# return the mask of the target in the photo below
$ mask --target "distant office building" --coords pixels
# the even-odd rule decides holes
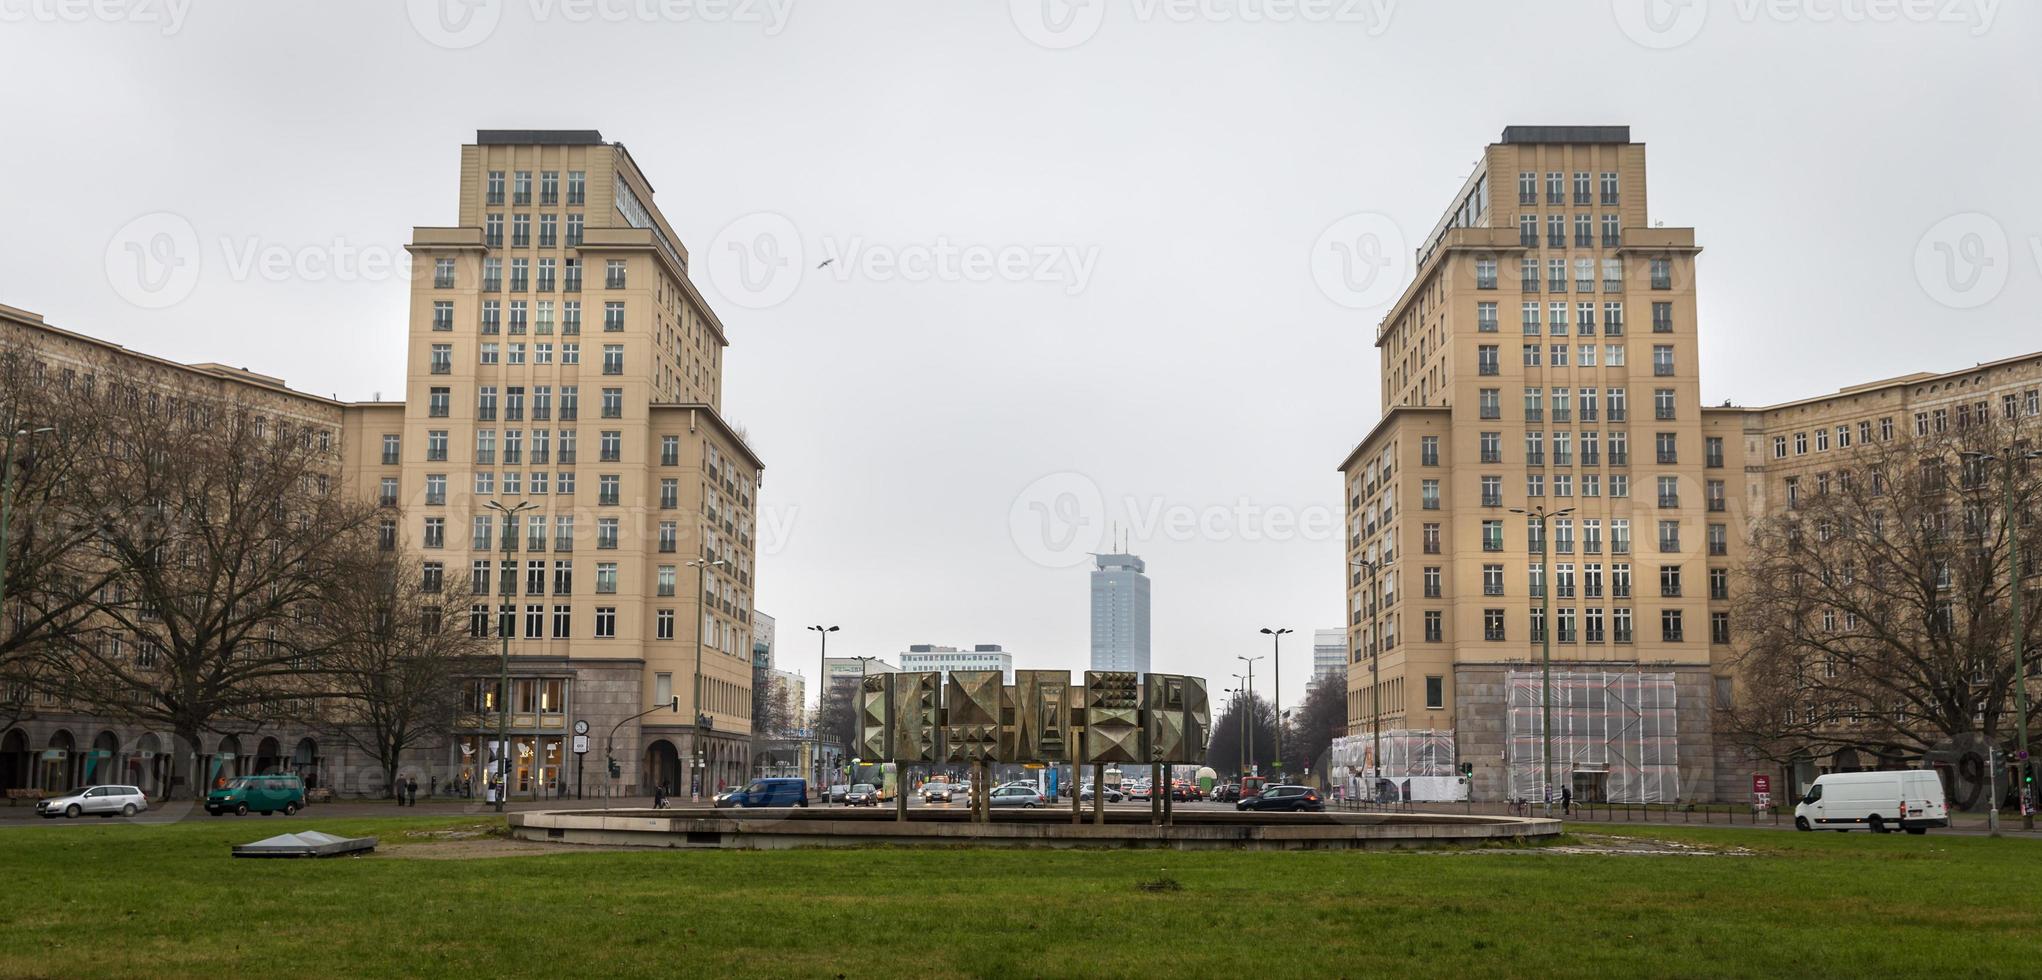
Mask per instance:
[[[788,715],[784,720],[786,726],[791,729],[805,729],[807,725],[805,705],[805,679],[799,672],[771,668],[766,674],[769,696],[776,699],[783,699],[789,710]],[[786,734],[784,731],[771,734]]]
[[[895,672],[901,669],[876,658],[865,662],[855,657],[828,657],[823,662],[826,681],[825,691],[834,691],[838,685],[850,683],[862,675]]]
[[[774,618],[755,609],[753,613],[753,665],[755,670],[771,670],[774,666],[773,650],[776,638],[776,628]]]
[[[1314,684],[1329,678],[1344,682],[1347,672],[1348,655],[1346,632],[1340,628],[1315,630],[1312,680]]]
[[[902,669],[908,671],[941,671],[946,677],[950,670],[1002,670],[1005,683],[1012,684],[1014,679],[1012,655],[997,644],[978,644],[968,649],[915,643],[902,656]]]
[[[1150,580],[1145,574],[1145,564],[1139,557],[1129,554],[1095,554],[1096,567],[1091,574],[1091,669],[1148,673],[1151,665],[1150,634]]]

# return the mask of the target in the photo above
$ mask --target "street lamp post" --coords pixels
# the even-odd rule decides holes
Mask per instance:
[[[1372,747],[1368,797],[1370,803],[1378,800],[1382,765],[1380,738],[1380,706],[1379,661],[1381,649],[1378,620],[1380,608],[1378,578],[1383,562],[1370,559],[1354,559],[1350,564],[1368,569],[1370,577],[1369,603],[1370,619],[1369,645],[1371,676],[1371,723]]]
[[[1251,720],[1254,702],[1253,679],[1253,663],[1263,658],[1237,655],[1237,659],[1242,661],[1247,665],[1246,680],[1246,697],[1243,718],[1244,739],[1247,756],[1248,767],[1253,768],[1254,749],[1254,732]]]
[[[727,561],[720,559],[695,558],[683,563],[698,569],[697,612],[695,654],[692,685],[693,717],[690,730],[694,757],[690,781],[691,801],[699,803],[701,791],[706,780],[706,748],[703,743],[702,734],[705,719],[702,712],[702,656],[707,618],[706,593],[706,572],[708,567],[729,565]]]
[[[2001,453],[1965,452],[1961,456],[1981,462],[1992,461],[2000,462],[2004,469],[2002,501],[2004,525],[2008,535],[2008,571],[2010,579],[2010,618],[2018,746],[2018,772],[2022,777],[2019,788],[2024,830],[2033,830],[2035,824],[2029,797],[2033,790],[2034,761],[2029,752],[2027,683],[2025,674],[2022,572],[2019,544],[2020,524],[2016,508],[2015,479],[2017,464],[2042,458],[2042,451],[2022,451],[2014,446]],[[1995,799],[1993,805],[1996,813],[1999,801]]]
[[[1549,529],[1548,518],[1564,516],[1573,512],[1571,507],[1549,513],[1543,506],[1531,509],[1512,509],[1511,513],[1527,516],[1537,521],[1539,533],[1542,663],[1542,721],[1544,772],[1543,799],[1545,816],[1550,819],[1554,795],[1551,710],[1552,700],[1551,659],[1552,628],[1550,605],[1550,574],[1547,568]]]
[[[1262,628],[1260,632],[1271,636],[1273,645],[1274,707],[1276,718],[1274,737],[1275,758],[1273,767],[1280,777],[1283,766],[1281,755],[1281,737],[1283,726],[1283,712],[1281,708],[1280,636],[1293,631],[1287,628]]]
[[[506,622],[506,609],[511,609],[516,587],[516,575],[512,555],[518,531],[517,515],[538,505],[525,500],[514,506],[506,506],[500,501],[487,501],[487,507],[502,514],[502,539],[503,565],[499,572],[500,591],[504,607],[495,616],[500,640],[500,670],[498,695],[499,735],[496,748],[499,761],[495,811],[504,812],[509,783],[510,747],[508,741],[510,698],[508,667],[511,634],[515,621]]]
[[[806,628],[819,633],[820,648],[818,683],[818,705],[815,718],[811,722],[814,751],[811,775],[819,780],[819,786],[826,806],[829,801],[826,781],[822,781],[822,744],[821,729],[828,686],[827,667],[827,637],[829,633],[838,631],[838,626],[812,625]]]
[[[866,675],[870,662],[879,659],[876,655],[867,656],[855,655],[852,659],[859,661],[859,680],[853,695],[854,700],[851,707],[854,724],[854,732],[861,727],[857,722],[858,710],[855,699],[862,696],[862,682]],[[850,747],[846,746],[847,756],[853,761],[853,766],[847,770],[847,794],[849,785],[855,777],[855,766],[859,760],[859,756],[849,756]],[[882,770],[882,785],[883,783],[883,768]]]
[[[1244,712],[1246,704],[1245,695],[1246,678],[1244,674],[1231,674],[1237,685],[1228,692],[1232,697],[1233,708],[1240,720],[1240,734],[1237,740],[1237,762],[1239,775],[1247,774],[1246,731],[1246,718]]]

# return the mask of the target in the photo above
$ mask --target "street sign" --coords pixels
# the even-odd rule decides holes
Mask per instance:
[[[1753,774],[1752,781],[1753,807],[1763,809],[1771,806],[1770,793],[1770,777],[1765,774]]]
[[[573,753],[579,755],[585,755],[589,750],[589,737],[584,734],[578,734],[573,736],[572,749]]]

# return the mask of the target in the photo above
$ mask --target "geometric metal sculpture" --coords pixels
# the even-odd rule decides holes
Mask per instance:
[[[945,746],[944,759],[950,762],[991,762],[999,757],[1002,714],[1005,691],[1002,684],[1003,674],[1000,670],[951,670],[948,675],[944,693],[945,706],[943,732]]]
[[[857,710],[859,739],[856,748],[858,757],[867,761],[890,760],[892,708],[890,693],[892,674],[875,674],[861,678]]]
[[[936,762],[939,683],[942,675],[937,672],[903,672],[890,674],[892,686],[890,701],[891,708],[887,753],[880,758],[898,762]]]
[[[1180,761],[1189,764],[1203,764],[1210,739],[1211,725],[1211,715],[1210,702],[1205,680],[1199,676],[1183,676],[1186,717],[1184,732],[1186,752]]]
[[[1146,737],[1147,762],[1178,762],[1185,754],[1185,716],[1184,677],[1172,674],[1148,673],[1143,679],[1145,689],[1143,718]]]
[[[1038,670],[1020,670],[1015,673],[1016,682],[1012,687],[1012,721],[1002,727],[1000,760],[1009,763],[1054,763],[1070,760],[1072,734],[1070,676],[1068,671]]]
[[[1140,676],[1133,672],[1111,671],[1087,671],[1085,675],[1085,743],[1082,761],[1089,763],[1134,763],[1150,761],[1143,750],[1144,732],[1139,710]]]

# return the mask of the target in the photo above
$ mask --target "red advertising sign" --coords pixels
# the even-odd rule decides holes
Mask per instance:
[[[1754,774],[1752,778],[1752,788],[1754,794],[1765,794],[1770,792],[1770,780],[1768,775],[1764,774]]]

